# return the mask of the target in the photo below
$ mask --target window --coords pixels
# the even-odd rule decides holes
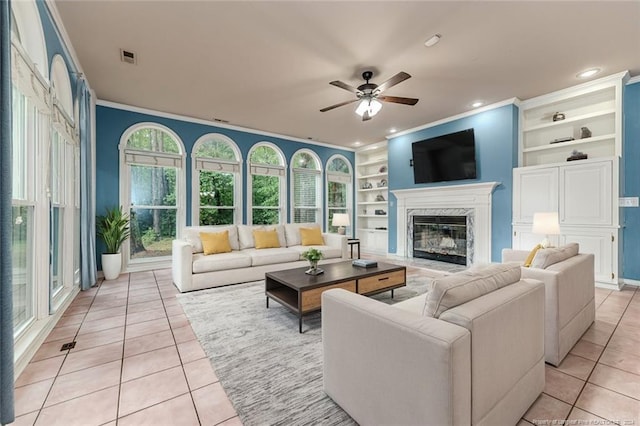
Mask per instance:
[[[306,223],[311,222],[318,223],[322,223],[321,214],[321,172],[320,161],[316,154],[309,150],[304,149],[295,153],[292,158],[291,165],[291,183],[292,223]]]
[[[242,199],[241,192],[242,188],[241,177],[241,158],[239,150],[235,143],[226,136],[218,134],[210,134],[200,138],[194,146],[192,155],[194,171],[193,176],[193,196],[192,223],[202,225],[220,225],[242,223],[241,210]]]
[[[250,151],[248,160],[250,171],[250,176],[246,193],[251,194],[247,222],[253,224],[275,224],[282,223],[287,219],[282,216],[286,210],[286,193],[284,189],[284,184],[286,176],[286,171],[283,154],[276,146],[270,143],[263,142],[255,145]]]
[[[171,243],[177,236],[178,225],[184,226],[184,202],[183,198],[184,184],[184,149],[178,137],[168,129],[155,124],[145,123],[134,126],[124,133],[121,145],[121,157],[124,163],[121,179],[122,205],[128,210],[130,217],[130,238],[123,246],[126,265],[165,258],[171,255]]]
[[[49,301],[50,313],[54,313],[63,302],[76,282],[76,255],[79,251],[79,227],[75,226],[79,219],[79,212],[76,208],[77,198],[74,175],[76,166],[75,154],[78,147],[78,137],[75,126],[72,91],[66,64],[61,55],[56,55],[52,58],[50,79],[53,98],[51,121],[52,127],[49,154],[49,179],[50,209],[49,213],[50,223],[49,243],[50,249],[50,284]]]
[[[340,155],[334,155],[329,160],[326,167],[327,193],[327,228],[328,232],[336,233],[339,229],[331,225],[332,220],[334,213],[346,213],[350,214],[350,207],[352,204],[352,170],[350,164],[346,158]],[[353,223],[353,219],[350,215],[350,223]],[[350,234],[350,229],[347,227],[347,234]]]
[[[37,138],[37,123],[38,113],[35,107],[29,101],[27,97],[14,87],[13,91],[12,112],[13,116],[12,137],[12,221],[13,225],[12,242],[12,274],[13,296],[13,313],[14,331],[16,335],[27,326],[34,316],[34,295],[35,291],[33,276],[34,244],[34,221],[35,199],[34,185],[35,177],[35,142]]]

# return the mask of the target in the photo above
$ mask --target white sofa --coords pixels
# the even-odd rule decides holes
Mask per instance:
[[[545,361],[557,367],[576,343],[595,320],[595,287],[594,254],[579,254],[579,244],[572,243],[562,247],[539,250],[534,257],[531,267],[522,267],[522,277],[541,280],[545,285]],[[504,249],[502,253],[502,262],[518,262],[522,264],[528,256],[528,251]]]
[[[322,296],[322,322],[325,392],[360,425],[515,425],[544,389],[545,380],[544,359],[544,286],[540,281],[521,279],[519,264],[506,265],[491,265],[481,270],[473,270],[436,279],[429,293],[393,305],[389,305],[360,295],[337,289],[325,291]]]
[[[324,258],[319,264],[342,261],[348,258],[347,247],[347,237],[343,235],[323,233],[324,245],[301,246],[300,227],[319,227],[319,224],[309,223],[265,226],[238,225],[186,227],[181,231],[182,238],[172,241],[172,274],[173,282],[181,292],[189,291],[263,279],[266,272],[306,266],[310,263],[301,257],[302,253],[312,247],[323,251]],[[204,255],[199,232],[223,232],[229,230],[229,239],[232,252],[208,255]],[[256,249],[252,231],[256,229],[273,229],[277,231],[280,248],[272,248]]]

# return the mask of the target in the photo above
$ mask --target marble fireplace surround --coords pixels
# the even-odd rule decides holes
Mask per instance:
[[[467,216],[467,264],[491,262],[491,228],[492,194],[499,182],[487,182],[483,183],[396,190],[391,191],[397,200],[397,256],[413,257],[413,215],[436,215]]]

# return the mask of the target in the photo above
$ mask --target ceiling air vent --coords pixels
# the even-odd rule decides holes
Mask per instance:
[[[136,55],[134,52],[125,50],[120,48],[121,60],[123,62],[132,64],[136,64]]]

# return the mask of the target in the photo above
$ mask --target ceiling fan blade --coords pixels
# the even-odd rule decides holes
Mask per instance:
[[[325,112],[341,106],[347,105],[351,103],[357,102],[360,99],[355,99],[347,101],[346,101],[321,109],[320,112]]]
[[[369,115],[368,111],[365,111],[362,117],[362,121],[367,121],[371,119],[373,117]]]
[[[377,99],[386,102],[403,104],[408,105],[415,105],[419,100],[420,99],[412,98],[401,97],[391,96],[378,96]]]
[[[361,93],[358,89],[352,86],[340,81],[332,81],[328,84],[330,84],[348,91],[356,94]]]
[[[401,82],[410,78],[412,76],[405,72],[400,72],[395,75],[384,82],[377,87],[376,92],[380,93]]]

